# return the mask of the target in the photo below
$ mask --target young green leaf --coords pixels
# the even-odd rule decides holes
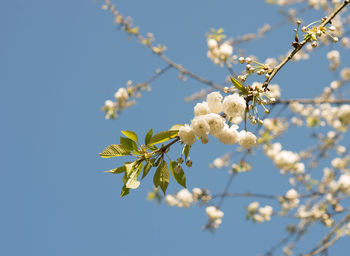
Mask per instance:
[[[136,143],[132,140],[128,138],[122,137],[120,137],[120,144],[131,151],[136,151],[138,148]]]
[[[125,136],[131,139],[136,142],[138,142],[138,138],[136,133],[131,131],[121,131]]]
[[[115,144],[113,144],[104,149],[102,153],[100,153],[100,156],[104,158],[117,157],[121,156],[130,155],[130,150],[127,148],[121,145]]]
[[[104,171],[108,173],[119,174],[125,172],[126,170],[125,166],[121,166],[123,167],[119,167],[111,170],[106,171]]]
[[[121,194],[120,197],[122,198],[124,196],[128,195],[130,191],[131,190],[124,185],[122,188]]]
[[[160,186],[164,194],[165,194],[167,188],[169,183],[169,171],[167,163],[163,160],[160,165],[159,165],[153,178],[153,182],[155,186],[156,187]]]
[[[178,131],[181,127],[185,126],[181,124],[176,124],[172,126],[169,130],[174,131]]]
[[[147,145],[147,148],[152,151],[154,151],[158,149],[158,147],[154,145]]]
[[[131,173],[134,169],[136,165],[136,161],[132,162],[125,162],[124,165],[126,169],[125,173],[126,177],[129,177]]]
[[[146,177],[146,176],[149,172],[152,167],[152,164],[149,162],[148,161],[144,167],[143,172],[143,176],[142,174],[141,180]]]
[[[176,137],[178,133],[178,131],[174,131],[170,130],[171,131],[163,131],[156,134],[152,137],[149,143],[149,145],[158,144],[158,143],[162,143]]]
[[[152,137],[153,133],[153,129],[150,129],[147,133],[145,137],[145,145],[148,145]]]
[[[134,164],[132,167],[132,169],[129,173],[126,180],[125,185],[127,188],[136,189],[140,184],[140,183],[137,179],[142,169],[142,162],[137,165],[138,164]]]
[[[248,91],[244,85],[238,80],[231,76],[231,78],[230,76],[231,81],[236,88],[242,93],[244,94],[248,94]]]
[[[170,169],[173,176],[178,183],[182,186],[186,188],[186,177],[184,172],[181,166],[175,161],[170,161],[169,164]]]
[[[186,145],[185,145],[183,149],[182,154],[184,154],[185,160],[186,161],[188,157],[191,147],[192,146]]]

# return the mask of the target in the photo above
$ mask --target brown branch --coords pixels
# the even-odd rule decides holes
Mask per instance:
[[[306,254],[301,255],[304,256],[312,256],[322,252],[328,248],[336,242],[340,237],[340,236],[341,235],[337,234],[334,239],[330,240],[333,235],[340,229],[340,227],[350,221],[350,213],[349,213],[335,226],[332,229],[315,247],[315,248],[308,253]]]
[[[274,104],[289,104],[295,102],[296,102],[304,104],[320,104],[324,103],[335,104],[346,104],[350,103],[350,99],[311,99],[306,99],[303,98],[299,99],[281,99],[277,100]]]
[[[160,51],[156,50],[156,47],[152,45],[151,41],[149,39],[146,44],[143,44],[146,46],[155,54],[159,56],[162,60],[174,68],[178,70],[183,74],[188,76],[202,83],[221,91],[223,91],[223,87],[194,73],[184,68],[179,64],[178,64],[170,59]],[[110,10],[118,21],[117,23],[122,26],[123,29],[131,35],[135,36],[140,42],[142,42],[148,39],[144,37],[138,32],[138,28],[137,30],[132,30],[130,23],[128,19],[124,19],[120,14],[116,8],[115,5],[112,4],[110,0],[104,0],[106,6],[107,6],[108,10]]]
[[[293,58],[295,54],[299,52],[309,41],[309,39],[304,39],[303,41],[295,45],[295,49],[283,60],[282,60],[280,64],[275,67],[269,77],[263,84],[263,87],[266,88],[271,81],[283,66]],[[320,28],[326,27],[325,26],[329,23],[330,23],[333,18],[348,4],[350,3],[350,0],[345,0],[337,9],[333,11],[329,17],[324,20],[320,26]]]
[[[271,195],[267,194],[255,193],[245,192],[247,193],[224,193],[216,194],[212,196],[213,199],[219,197],[254,197],[261,198],[274,199],[279,200],[283,198],[286,199],[285,196]],[[308,198],[316,196],[322,195],[322,194],[318,192],[314,192],[314,193],[300,195],[296,198],[302,199],[303,198]]]

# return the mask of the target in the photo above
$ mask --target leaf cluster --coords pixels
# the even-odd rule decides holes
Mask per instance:
[[[153,135],[153,131],[151,128],[144,137],[144,144],[141,144],[136,133],[132,131],[121,131],[125,137],[120,137],[120,143],[110,145],[100,153],[101,158],[106,158],[126,156],[130,156],[134,157],[134,161],[126,162],[120,167],[106,171],[106,172],[114,174],[123,174],[123,183],[124,183],[120,196],[122,197],[130,193],[130,189],[135,189],[139,187],[140,181],[148,175],[153,167],[156,168],[153,178],[153,183],[156,188],[160,187],[165,195],[169,182],[170,172],[174,178],[181,186],[186,187],[186,176],[180,164],[176,161],[170,160],[169,164],[165,159],[166,154],[169,150],[170,146],[179,141],[178,132],[181,125],[175,125],[169,130],[160,132]],[[188,158],[190,147],[185,145],[182,152],[186,159]],[[169,140],[173,140],[166,145],[161,144]],[[156,145],[160,143],[160,147]],[[141,179],[138,179],[141,174]]]

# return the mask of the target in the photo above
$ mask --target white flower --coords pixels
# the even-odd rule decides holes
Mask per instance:
[[[194,108],[194,116],[206,115],[206,114],[210,113],[210,112],[207,102],[203,102],[201,103],[197,103]]]
[[[169,194],[165,196],[165,201],[169,206],[173,206],[177,205],[178,202],[176,198],[173,196]]]
[[[216,136],[219,140],[221,142],[225,144],[233,144],[237,142],[238,138],[238,134],[237,130],[231,127],[232,128],[228,128],[226,127],[220,132],[216,134]]]
[[[241,130],[239,134],[238,143],[243,147],[247,149],[251,148],[252,147],[256,144],[256,139],[257,139],[255,135],[254,134],[250,132],[246,132],[245,130]]]
[[[192,130],[188,124],[186,124],[180,128],[178,134],[182,142],[190,146],[190,145],[194,144],[196,139],[194,131]]]
[[[265,207],[259,208],[259,212],[264,219],[265,220],[270,220],[270,216],[271,216],[273,212],[273,208],[271,206],[267,205]]]
[[[221,44],[219,50],[222,58],[225,60],[230,56],[231,56],[233,52],[233,48],[229,43],[225,42],[226,43]]]
[[[273,158],[275,164],[278,168],[288,170],[288,169],[292,169],[296,163],[300,160],[300,158],[298,154],[291,151],[289,151],[283,150]]]
[[[112,108],[114,107],[114,105],[113,101],[109,100],[106,100],[105,103],[105,107]]]
[[[267,147],[264,147],[266,155],[271,158],[273,158],[281,151],[282,147],[282,145],[278,142],[277,142]],[[265,125],[265,122],[264,123]]]
[[[223,103],[223,111],[230,117],[243,117],[246,106],[246,102],[243,97],[242,97],[237,94],[233,94],[225,97]]]
[[[331,50],[333,51],[329,51],[327,54],[327,58],[331,61],[339,61],[340,55],[340,53],[336,50]]]
[[[259,207],[259,202],[255,202],[257,201],[250,203],[247,208],[248,211],[251,212],[255,212]]]
[[[221,168],[225,165],[225,161],[221,158],[217,158],[213,161],[213,165],[216,167],[214,168]]]
[[[258,214],[254,214],[253,219],[255,221],[259,223],[262,223],[264,221],[264,217]]]
[[[208,206],[206,209],[206,214],[208,215],[209,219],[213,221],[219,219],[221,219],[224,215],[224,213],[220,210],[213,206]]]
[[[341,78],[345,81],[349,81],[350,79],[350,68],[344,68],[340,73]]]
[[[201,137],[205,136],[209,133],[210,127],[206,120],[203,116],[197,116],[199,117],[195,117],[191,122],[191,128],[194,132],[196,136]]]
[[[350,105],[342,105],[339,109],[338,114],[339,120],[344,123],[346,124],[350,124]]]
[[[339,184],[340,188],[346,192],[350,189],[350,175],[348,174],[342,174],[339,179],[338,182],[338,186]]]
[[[223,98],[220,92],[213,92],[209,94],[208,94],[206,99],[210,112],[218,114],[219,113],[222,111],[222,100]]]
[[[117,100],[124,101],[128,100],[129,98],[127,90],[124,88],[119,88],[117,92],[114,94],[116,95],[114,95]]]
[[[337,169],[341,169],[345,167],[347,164],[347,163],[344,159],[338,158],[334,158],[331,162],[332,166]]]
[[[293,200],[298,198],[298,196],[299,196],[297,191],[293,189],[291,189],[288,191],[287,192],[285,196],[288,200]]]
[[[194,188],[192,189],[193,199],[194,201],[198,201],[199,198],[202,194],[202,190],[199,188]]]
[[[290,102],[289,106],[291,110],[295,113],[299,113],[303,111],[304,107],[303,105],[296,101],[291,103]]]
[[[192,202],[193,204],[193,198],[192,193],[191,193],[186,189],[181,189],[176,195],[177,200],[180,202],[182,207],[187,208],[189,207]]]
[[[212,113],[211,113],[206,115],[205,114],[205,118],[210,127],[210,129],[209,133],[212,135],[214,135],[221,131],[224,127],[225,123],[224,117],[223,119],[220,115]]]
[[[218,44],[216,40],[212,38],[208,40],[207,43],[209,49],[212,49],[218,47]]]
[[[305,171],[305,164],[301,162],[299,162],[295,164],[296,172],[298,174],[303,174]]]

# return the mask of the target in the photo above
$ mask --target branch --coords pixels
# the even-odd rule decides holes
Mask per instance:
[[[274,77],[285,64],[293,58],[296,53],[300,51],[303,47],[305,45],[309,42],[309,39],[304,39],[302,42],[296,45],[294,50],[283,60],[282,61],[279,65],[275,67],[267,80],[263,83],[263,87],[266,88],[267,88],[268,85]],[[326,27],[325,26],[329,23],[330,23],[333,18],[348,4],[350,3],[350,0],[346,0],[335,10],[331,14],[320,26],[320,28]]]
[[[349,213],[321,240],[314,248],[314,249],[309,252],[309,253],[301,255],[302,256],[312,256],[322,252],[328,248],[336,242],[340,237],[341,236],[340,233],[336,233],[338,234],[331,240],[330,240],[334,233],[338,231],[343,224],[345,224],[350,221],[350,213]]]
[[[160,51],[156,47],[152,45],[151,40],[148,40],[145,44],[153,53],[157,55],[165,62],[174,68],[178,70],[183,74],[188,76],[200,82],[216,89],[220,91],[223,91],[223,87],[194,73],[184,68],[179,64],[178,64],[170,59]],[[105,4],[108,8],[113,14],[118,22],[117,23],[121,25],[125,31],[126,31],[131,35],[133,35],[138,38],[139,41],[142,42],[148,39],[150,39],[142,36],[138,31],[138,29],[134,30],[131,27],[130,22],[122,17],[116,8],[115,5],[112,4],[110,0],[104,0]]]
[[[280,200],[281,199],[286,197],[284,196],[271,195],[267,194],[255,193],[245,192],[247,193],[224,193],[216,194],[212,196],[213,199],[217,197],[252,197],[263,198]],[[315,196],[322,195],[322,193],[316,192],[313,193],[300,195],[297,197],[298,199],[305,198],[309,198]]]
[[[274,103],[272,104],[289,104],[295,102],[301,103],[304,104],[320,104],[324,103],[337,104],[346,104],[350,103],[350,99],[311,99],[306,99],[300,98],[302,99],[280,99],[278,100]]]

